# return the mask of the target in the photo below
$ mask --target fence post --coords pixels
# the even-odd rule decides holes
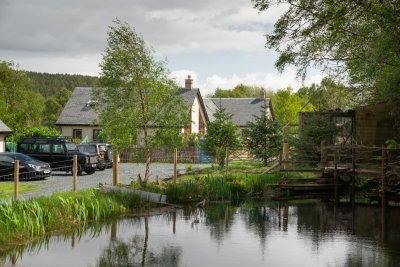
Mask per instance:
[[[321,167],[326,167],[327,165],[328,158],[327,149],[327,145],[325,140],[324,140],[322,141],[321,142]]]
[[[382,148],[382,179],[381,183],[382,193],[382,206],[385,207],[386,207],[387,203],[387,181],[386,177],[387,165],[387,155],[386,150],[383,146]]]
[[[14,200],[17,201],[18,201],[19,197],[19,160],[15,160],[14,163]]]
[[[176,147],[174,150],[174,167],[173,180],[174,184],[176,184],[177,176],[177,168],[178,154],[178,150]]]
[[[283,168],[284,170],[288,169],[288,165],[287,161],[289,161],[289,144],[287,143],[283,143],[282,152],[282,161],[286,162],[284,163],[283,164]]]
[[[78,165],[77,156],[76,153],[73,157],[73,192],[77,192],[77,181]]]
[[[118,168],[119,170],[119,164],[118,160],[119,156],[117,155],[119,155],[117,150],[114,150],[112,154],[113,154],[113,186],[115,186],[119,184],[119,173]]]

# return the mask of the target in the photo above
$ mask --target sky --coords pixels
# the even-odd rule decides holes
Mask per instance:
[[[157,60],[167,59],[167,67],[179,85],[184,86],[184,80],[189,74],[194,79],[194,87],[199,88],[203,95],[212,93],[217,88],[230,89],[239,84],[261,86],[274,91],[290,86],[296,91],[302,84],[309,85],[322,79],[321,73],[312,69],[304,82],[296,78],[295,68],[289,68],[280,74],[274,67],[274,63],[278,56],[277,52],[265,48],[265,34],[271,31],[275,22],[287,7],[283,6],[274,6],[266,12],[260,13],[252,7],[251,0],[89,0],[0,0],[0,60],[10,60],[19,65],[19,69],[40,72],[80,74],[97,76],[100,72],[99,64],[106,46],[107,31],[115,17],[130,24],[156,52],[155,56]]]

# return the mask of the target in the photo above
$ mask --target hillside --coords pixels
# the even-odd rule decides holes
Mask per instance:
[[[46,98],[50,96],[56,96],[61,88],[66,88],[71,91],[76,87],[92,87],[97,80],[97,77],[74,74],[55,74],[34,72],[26,71],[27,76],[33,81],[33,89],[38,92]]]

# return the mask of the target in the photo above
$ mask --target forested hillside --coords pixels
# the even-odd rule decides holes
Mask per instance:
[[[75,87],[92,87],[96,81],[98,77],[80,75],[74,74],[56,74],[33,72],[27,71],[26,73],[29,79],[33,80],[33,89],[38,92],[44,97],[55,96],[58,94],[61,88],[65,88],[72,92]]]

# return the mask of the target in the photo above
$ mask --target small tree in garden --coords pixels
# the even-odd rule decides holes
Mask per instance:
[[[207,154],[216,158],[220,166],[224,167],[226,148],[234,149],[240,146],[240,141],[238,133],[238,127],[231,120],[233,114],[226,113],[224,108],[220,108],[222,109],[218,109],[214,115],[215,121],[208,123],[207,128],[207,132],[204,139],[203,148]]]
[[[325,141],[329,144],[333,144],[337,135],[338,131],[334,121],[329,114],[319,113],[311,113],[304,121],[300,128],[299,133],[299,139],[296,145],[296,150],[300,158],[310,160],[320,160],[320,149],[321,141]]]
[[[244,139],[246,146],[250,152],[258,158],[262,159],[265,165],[270,158],[279,154],[282,137],[278,124],[271,118],[267,116],[265,107],[264,106],[261,115],[257,117],[254,122],[249,122],[246,129],[243,132]]]

